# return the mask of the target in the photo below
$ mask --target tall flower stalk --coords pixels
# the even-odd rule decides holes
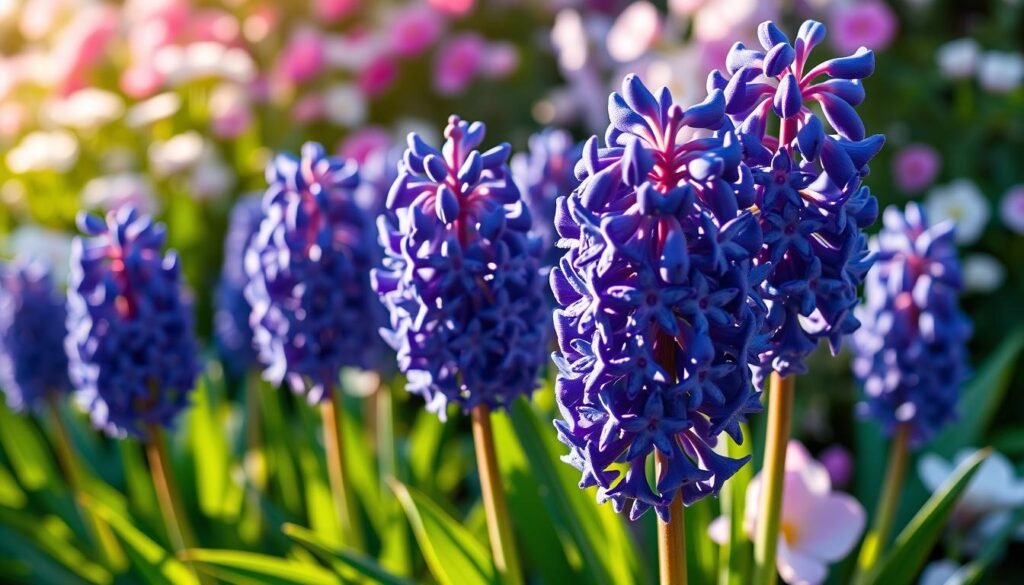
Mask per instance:
[[[770,584],[778,580],[774,564],[777,543],[786,449],[789,435],[796,375],[806,372],[805,359],[824,338],[837,353],[843,337],[855,331],[859,324],[853,314],[858,288],[870,264],[863,229],[875,221],[877,202],[860,180],[868,172],[867,163],[885,143],[882,135],[868,136],[854,108],[864,100],[862,80],[873,72],[874,56],[864,47],[851,56],[832,59],[816,65],[808,64],[809,53],[824,40],[826,32],[823,24],[807,20],[793,42],[771,22],[762,23],[758,30],[760,51],[736,43],[727,55],[726,72],[712,72],[708,85],[726,93],[726,110],[736,126],[758,190],[754,204],[764,232],[764,245],[756,262],[771,269],[759,287],[768,309],[762,332],[769,338],[767,348],[759,354],[761,375],[771,375],[769,406],[760,523],[755,544],[756,584]],[[769,117],[778,119],[778,136],[767,135]],[[810,106],[815,103],[824,114],[824,123]]]
[[[902,487],[909,450],[927,442],[944,426],[954,420],[961,385],[968,375],[967,346],[973,326],[957,304],[963,285],[954,236],[954,223],[947,221],[930,225],[921,207],[911,202],[902,213],[895,207],[886,209],[883,218],[883,230],[871,241],[878,260],[866,279],[866,303],[856,311],[864,326],[853,336],[855,374],[863,388],[862,413],[880,422],[885,433],[891,437],[891,449],[887,470],[872,529],[864,541],[858,561],[858,571],[861,576],[872,568],[887,544]]]
[[[268,188],[263,199],[263,218],[246,251],[245,268],[249,281],[244,291],[252,312],[250,318],[260,362],[265,366],[264,378],[276,384],[287,383],[295,393],[320,406],[327,460],[327,467],[337,515],[346,542],[358,550],[365,547],[344,454],[339,373],[343,367],[372,368],[379,354],[379,343],[372,326],[379,322],[380,306],[369,287],[369,271],[376,256],[371,221],[353,198],[359,178],[354,162],[327,155],[320,144],[306,143],[298,158],[285,154],[278,155],[267,168]]]
[[[407,390],[426,399],[426,408],[445,420],[450,404],[472,413],[474,439],[492,552],[499,572],[506,583],[521,583],[522,576],[496,456],[490,422],[491,410],[509,407],[516,398],[532,393],[543,358],[546,313],[539,266],[541,251],[540,240],[529,234],[532,220],[508,169],[509,145],[503,144],[481,153],[477,149],[484,140],[485,128],[481,122],[468,123],[452,115],[444,132],[445,142],[440,151],[428,145],[417,134],[410,134],[399,175],[389,193],[386,209],[377,222],[386,254],[382,268],[373,272],[374,285],[390,314],[390,325],[381,332],[397,353],[398,366],[407,376]]]
[[[165,228],[128,206],[101,217],[82,214],[77,221],[84,236],[75,238],[72,246],[65,348],[69,354],[71,379],[79,402],[87,409],[95,426],[113,437],[136,437],[144,442],[156,491],[171,544],[179,552],[194,545],[193,534],[182,509],[163,438],[163,429],[170,427],[186,407],[199,371],[190,302],[184,293],[177,254],[161,252],[165,241]]]
[[[748,366],[756,360],[762,307],[754,287],[765,272],[753,266],[763,242],[756,215],[747,210],[755,196],[753,177],[741,159],[742,148],[725,113],[726,101],[723,91],[713,90],[705,102],[683,109],[664,88],[656,97],[636,76],[628,76],[609,100],[610,125],[601,149],[595,136],[585,144],[581,166],[582,184],[568,196],[559,199],[555,224],[561,239],[572,243],[551,276],[551,285],[558,304],[554,321],[559,343],[556,397],[562,418],[555,421],[560,440],[571,448],[564,460],[582,472],[581,487],[597,486],[598,502],[611,501],[616,512],[627,509],[633,521],[653,507],[660,519],[659,544],[663,585],[686,582],[683,544],[683,507],[715,493],[749,458],[732,459],[713,450],[721,432],[742,442],[740,423],[760,406]],[[648,478],[648,463],[656,459],[656,478]]]

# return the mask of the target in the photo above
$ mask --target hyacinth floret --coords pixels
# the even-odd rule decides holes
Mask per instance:
[[[874,72],[874,53],[863,47],[850,56],[831,59],[813,66],[808,63],[811,50],[825,39],[826,29],[823,24],[807,20],[792,43],[772,22],[761,23],[757,33],[763,50],[750,49],[737,42],[727,56],[726,73],[714,71],[709,78],[708,88],[723,91],[727,111],[744,146],[744,161],[750,166],[757,188],[756,206],[764,234],[764,246],[757,263],[773,267],[759,291],[770,309],[765,324],[771,340],[761,357],[763,371],[773,370],[785,375],[805,372],[804,359],[826,338],[835,354],[843,339],[859,326],[852,312],[857,300],[857,290],[871,264],[863,229],[875,222],[878,211],[877,201],[862,183],[869,170],[867,164],[885,143],[882,135],[866,136],[864,126],[855,109],[865,98],[862,80]],[[771,115],[778,119],[779,136],[766,133]]]
[[[570,248],[551,274],[551,286],[560,307],[554,316],[560,351],[554,355],[559,371],[555,394],[563,418],[555,421],[560,438],[571,450],[563,459],[582,472],[581,487],[598,486],[598,501],[611,500],[616,511],[630,505],[629,516],[635,520],[652,507],[666,520],[670,503],[677,493],[687,505],[714,493],[747,461],[717,454],[713,448],[722,431],[742,441],[739,424],[747,414],[760,410],[759,394],[752,384],[749,364],[756,362],[763,309],[754,289],[766,270],[753,265],[762,245],[761,228],[750,208],[755,195],[753,178],[741,159],[743,150],[726,115],[724,94],[715,89],[706,101],[683,110],[665,88],[655,97],[635,75],[624,79],[622,92],[610,95],[606,148],[598,148],[596,136],[587,142],[576,172],[581,186],[558,202],[556,228]],[[655,452],[663,462],[653,487],[647,476],[647,463]]]
[[[15,411],[37,408],[49,396],[63,395],[70,390],[67,354],[62,350],[65,334],[65,302],[63,296],[56,293],[52,276],[47,266],[38,262],[16,260],[8,265],[0,265],[0,387],[6,396],[7,405]]]
[[[259,229],[262,218],[262,196],[252,195],[238,201],[231,211],[224,247],[222,270],[214,298],[215,306],[214,324],[217,349],[228,373],[235,377],[241,376],[258,363],[256,352],[253,346],[253,333],[249,322],[251,307],[243,292],[249,280],[243,267],[246,247]]]
[[[375,328],[381,308],[369,285],[369,272],[377,255],[371,220],[355,201],[353,193],[360,180],[355,162],[327,155],[320,144],[305,143],[298,158],[287,154],[278,154],[266,169],[268,188],[262,199],[263,218],[246,251],[244,266],[249,280],[244,293],[252,309],[250,321],[260,362],[265,366],[264,377],[275,384],[287,382],[294,392],[304,394],[312,404],[325,399],[336,385],[342,367],[371,368],[380,353]]]
[[[145,436],[149,426],[169,427],[180,412],[186,407],[200,368],[195,337],[191,302],[185,294],[177,255],[172,251],[164,254],[165,228],[131,207],[123,207],[102,218],[82,213],[78,219],[79,228],[85,235],[73,240],[67,304],[67,334],[65,346],[70,362],[69,372],[79,402],[89,412],[94,425],[113,436]]]
[[[439,151],[412,133],[397,178],[389,193],[386,213],[377,220],[386,255],[381,269],[374,272],[374,285],[391,317],[390,326],[380,332],[396,351],[399,367],[407,376],[407,391],[423,396],[428,410],[444,418],[452,402],[466,411],[483,404],[491,408],[508,407],[517,396],[531,394],[544,357],[546,310],[539,267],[540,240],[529,234],[532,220],[508,169],[509,145],[504,143],[482,153],[477,150],[484,138],[486,128],[480,122],[470,124],[452,115],[444,132],[445,143]]]
[[[582,152],[582,144],[575,142],[569,132],[563,129],[547,128],[529,137],[528,151],[513,155],[511,162],[511,170],[533,219],[533,231],[542,238],[544,250],[544,264],[551,265],[556,264],[561,252],[556,248],[558,237],[554,227],[554,221],[557,199],[573,191],[578,184],[574,170]]]
[[[883,229],[872,241],[872,248],[877,251],[877,260],[866,281],[866,302],[856,310],[863,326],[852,336],[854,355],[853,369],[864,390],[863,413],[881,423],[889,435],[900,425],[907,424],[911,443],[917,445],[927,442],[945,425],[954,420],[960,387],[969,374],[967,343],[973,330],[970,321],[960,308],[958,301],[963,285],[954,237],[954,223],[950,221],[929,225],[923,210],[912,202],[902,214],[896,207],[887,208],[883,216]]]

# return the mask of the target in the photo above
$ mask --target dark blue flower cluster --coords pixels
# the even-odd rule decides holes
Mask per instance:
[[[80,403],[89,411],[94,425],[114,436],[143,436],[150,425],[169,426],[185,407],[199,371],[191,303],[185,298],[177,255],[173,252],[164,254],[161,249],[165,242],[165,228],[130,207],[123,207],[102,218],[82,213],[77,222],[85,236],[75,238],[72,248],[67,308],[67,334],[65,345],[70,362],[70,376]]]
[[[477,149],[484,139],[485,127],[479,122],[471,124],[452,116],[444,132],[446,140],[440,151],[428,145],[417,135],[411,133],[399,175],[388,196],[387,211],[378,221],[386,255],[383,268],[374,272],[374,286],[391,315],[391,327],[381,332],[397,352],[398,366],[407,375],[407,390],[425,398],[428,410],[444,418],[450,402],[468,411],[481,403],[493,408],[508,406],[517,397],[533,391],[538,370],[544,360],[546,310],[539,267],[540,241],[528,234],[532,219],[508,170],[509,145],[503,144],[481,154]]]
[[[520,189],[533,219],[533,231],[542,238],[544,249],[544,265],[556,265],[561,252],[556,247],[558,236],[554,228],[554,221],[557,198],[573,191],[579,183],[575,176],[574,169],[582,153],[582,144],[576,143],[567,131],[559,129],[546,129],[530,137],[528,151],[514,155],[511,160],[512,174]]]
[[[249,280],[244,293],[252,309],[250,323],[261,363],[266,367],[264,377],[277,384],[287,381],[296,393],[305,393],[311,403],[322,401],[337,383],[341,367],[371,368],[379,355],[379,342],[373,325],[380,322],[380,305],[369,287],[369,273],[377,255],[371,221],[352,196],[360,179],[354,162],[326,155],[321,145],[309,142],[302,147],[300,159],[281,153],[267,167],[268,188],[263,199],[263,219],[245,254],[245,270]]]
[[[793,43],[771,22],[762,23],[757,32],[763,50],[752,50],[737,42],[727,57],[727,76],[717,71],[709,77],[709,87],[723,91],[728,114],[735,124],[757,187],[756,204],[764,234],[764,246],[757,263],[773,267],[760,289],[769,309],[766,325],[771,341],[761,357],[762,368],[786,375],[805,372],[804,360],[824,338],[836,353],[843,337],[859,327],[852,311],[857,301],[857,289],[870,265],[863,229],[874,222],[878,212],[877,201],[860,181],[868,172],[867,164],[885,143],[882,135],[866,137],[864,127],[854,108],[863,101],[865,93],[861,80],[874,72],[874,54],[863,48],[852,55],[809,66],[808,55],[826,37],[824,24],[807,20]],[[765,135],[771,113],[779,120],[779,136]],[[832,134],[809,106],[817,103]]]
[[[883,217],[883,230],[871,241],[878,259],[866,280],[866,302],[856,310],[863,325],[852,337],[855,354],[853,369],[864,389],[865,403],[861,405],[864,413],[880,422],[889,435],[902,423],[908,426],[912,444],[925,443],[944,425],[954,419],[960,386],[968,374],[968,351],[966,345],[972,330],[971,322],[959,308],[958,298],[963,286],[951,220],[930,226],[921,208],[911,202],[904,213],[895,208],[887,208]]]
[[[16,261],[0,268],[0,387],[6,396],[8,406],[17,411],[38,406],[47,396],[65,394],[70,388],[67,356],[62,349],[65,336],[65,302],[63,296],[56,294],[52,277],[47,267],[38,263]]]
[[[244,294],[248,279],[244,269],[244,257],[248,244],[259,229],[263,214],[260,196],[249,196],[237,202],[230,214],[228,229],[224,244],[224,254],[221,276],[214,296],[215,308],[214,322],[217,350],[228,374],[236,378],[242,376],[258,363],[252,341],[253,335],[249,322],[251,307]]]
[[[752,384],[749,364],[756,363],[763,310],[755,290],[766,269],[753,266],[763,242],[756,215],[748,210],[756,196],[753,177],[742,160],[742,147],[726,114],[725,93],[714,89],[706,101],[686,109],[674,103],[666,88],[655,97],[636,76],[628,76],[609,102],[610,125],[605,137],[606,147],[598,149],[596,136],[587,142],[577,172],[583,182],[570,196],[559,198],[555,224],[560,237],[572,244],[551,275],[551,285],[560,307],[554,316],[559,345],[556,396],[563,419],[555,421],[561,440],[572,449],[564,459],[582,472],[581,487],[598,486],[598,501],[611,500],[617,511],[630,504],[630,518],[636,519],[652,506],[664,520],[677,492],[687,504],[714,493],[747,461],[719,455],[713,448],[723,430],[740,442],[739,424],[747,414],[760,409],[759,394]],[[662,456],[662,471],[653,483],[647,477],[648,460],[656,450]]]

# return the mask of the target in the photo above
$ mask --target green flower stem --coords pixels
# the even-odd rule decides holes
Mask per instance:
[[[773,371],[770,381],[768,415],[764,460],[761,483],[760,503],[755,544],[755,568],[753,584],[758,585],[773,585],[778,581],[775,562],[781,519],[786,452],[789,439],[795,391],[795,377],[783,377]]]
[[[876,510],[871,531],[866,536],[859,555],[853,583],[863,582],[867,575],[876,565],[887,543],[899,502],[909,456],[909,428],[904,424],[900,424],[892,439],[883,488]]]
[[[53,394],[46,399],[55,439],[55,447],[60,464],[76,501],[76,505],[85,523],[99,547],[105,564],[116,572],[123,571],[128,565],[127,557],[119,545],[116,537],[108,525],[93,514],[81,506],[81,498],[87,494],[84,474],[80,467],[78,458],[72,447],[68,432],[60,413],[58,398]]]
[[[341,427],[341,417],[337,416],[340,403],[339,389],[332,388],[328,390],[328,398],[321,403],[321,411],[329,480],[336,512],[340,522],[344,542],[350,547],[358,551],[364,551],[365,547],[357,510],[349,479],[344,450],[343,431]]]
[[[176,553],[181,554],[187,550],[195,547],[195,540],[183,508],[179,492],[173,477],[163,432],[158,425],[150,425],[149,435],[145,443],[145,449],[157,498],[172,547]],[[206,581],[201,574],[195,573],[202,583]]]
[[[488,529],[490,543],[495,565],[503,583],[507,585],[520,585],[523,581],[505,493],[496,456],[496,452],[490,418],[490,409],[485,403],[472,408],[472,427],[479,475]]]
[[[660,585],[687,585],[687,573],[685,539],[684,510],[680,493],[678,489],[670,505],[670,517],[667,523],[657,520],[657,537],[659,556],[659,563]],[[664,456],[660,451],[656,451],[656,460],[659,468],[664,464]]]

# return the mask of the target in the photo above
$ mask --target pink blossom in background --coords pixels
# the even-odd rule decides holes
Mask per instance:
[[[440,14],[429,6],[421,5],[411,5],[397,9],[391,19],[389,29],[391,50],[396,54],[406,57],[419,55],[432,45],[440,36],[444,28],[444,21]]]
[[[916,143],[905,146],[893,158],[893,176],[898,187],[905,192],[911,194],[919,192],[931,186],[936,178],[941,167],[941,157],[935,149],[925,144]]]
[[[235,138],[246,132],[252,124],[253,114],[244,88],[234,84],[225,84],[215,88],[212,92],[209,101],[209,107],[211,122],[211,129],[216,136],[223,139]]]
[[[819,456],[819,460],[827,471],[833,485],[837,487],[843,487],[847,486],[852,478],[854,467],[853,459],[849,451],[841,445],[835,444],[822,451]]]
[[[7,137],[13,137],[18,135],[25,126],[25,123],[28,118],[28,113],[25,107],[17,102],[0,103],[0,136]]]
[[[368,156],[393,144],[392,135],[380,126],[364,126],[350,134],[338,145],[338,153],[342,156],[353,160],[360,164],[364,163]]]
[[[122,91],[131,98],[140,99],[148,97],[154,94],[161,88],[164,78],[158,70],[150,64],[146,63],[141,65],[133,65],[123,71],[120,77],[119,84]]]
[[[56,69],[55,86],[60,94],[67,95],[84,86],[86,73],[103,55],[117,30],[118,22],[118,12],[113,6],[94,5],[81,10],[73,21],[61,31],[51,54],[52,66]]]
[[[1004,196],[1000,205],[1000,211],[1001,217],[1005,225],[1011,230],[1018,234],[1024,234],[1024,185],[1018,185],[1011,188]]]
[[[836,6],[829,19],[829,40],[838,53],[844,55],[855,51],[862,46],[878,51],[886,49],[894,39],[898,28],[898,23],[895,13],[881,0],[865,0],[860,2]]]
[[[280,57],[278,69],[285,79],[293,83],[300,83],[310,80],[319,74],[325,65],[325,51],[324,40],[318,31],[309,28],[296,31],[289,40]]]
[[[291,116],[294,121],[301,124],[306,124],[323,118],[325,109],[325,105],[322,96],[317,93],[310,93],[298,99],[292,107]]]
[[[393,58],[387,55],[379,55],[368,63],[364,69],[360,72],[358,82],[359,87],[365,95],[370,97],[378,95],[382,93],[392,86],[398,74],[398,68]]]
[[[475,0],[429,0],[429,4],[441,11],[456,16],[461,16],[472,10],[475,4]]]
[[[329,23],[334,23],[350,15],[359,8],[360,0],[313,0],[313,9],[318,18]]]
[[[786,458],[780,530],[776,565],[782,580],[791,585],[819,585],[828,577],[828,565],[840,561],[850,553],[862,534],[866,521],[864,509],[855,498],[845,493],[833,492],[830,476],[825,466],[814,460],[800,442],[793,440],[788,445]],[[753,538],[758,518],[762,477],[760,473],[749,484],[746,495],[744,531]],[[729,518],[720,516],[709,525],[709,535],[716,543],[723,544],[729,539]]]
[[[462,92],[473,80],[479,72],[483,61],[483,55],[486,48],[486,43],[480,36],[474,33],[461,33],[451,38],[440,49],[435,61],[434,80],[435,87],[438,92],[445,95],[453,95]]]
[[[615,19],[606,37],[606,46],[609,54],[612,58],[621,63],[626,63],[636,60],[646,53],[657,40],[661,32],[661,18],[656,7],[652,3],[645,1],[639,1],[631,4]]]
[[[699,41],[715,41],[726,42],[730,45],[739,38],[746,38],[752,41],[756,40],[755,32],[758,24],[762,21],[776,19],[780,12],[780,0],[705,0],[693,15],[693,38]]]
[[[189,28],[191,40],[196,41],[212,41],[227,45],[234,45],[240,40],[241,28],[237,18],[228,12],[214,9],[199,11],[191,20]]]
[[[505,42],[497,42],[491,44],[487,48],[484,54],[483,61],[481,68],[481,74],[490,79],[500,79],[505,78],[515,72],[519,64],[519,56],[517,48],[511,43]]]

